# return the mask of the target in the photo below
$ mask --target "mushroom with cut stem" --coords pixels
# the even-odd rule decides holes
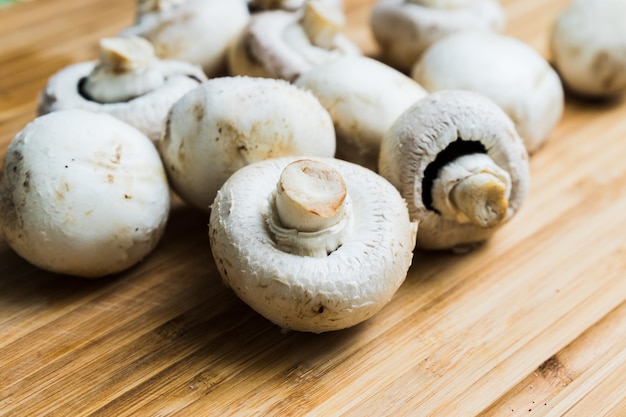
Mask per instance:
[[[171,109],[163,136],[157,145],[167,170],[173,188],[187,203],[204,210],[208,209],[217,191],[228,177],[243,166],[264,159],[292,155],[333,157],[336,146],[335,132],[332,121],[328,113],[314,96],[283,80],[247,77],[222,77],[210,80],[181,98]]]
[[[139,36],[147,39],[154,45],[158,56],[162,59],[181,60],[200,65],[209,78],[226,74],[226,53],[231,43],[235,41],[251,18],[245,0],[137,0],[136,24],[122,31],[118,36]]]
[[[165,174],[159,155],[150,140],[135,128],[111,116],[78,109],[62,110],[38,117],[17,134],[8,147],[0,180],[0,226],[10,247],[26,260],[40,268],[55,273],[95,278],[120,272],[136,264],[153,250],[163,234],[170,207],[170,196]]]
[[[65,109],[81,109],[109,114],[137,128],[154,141],[161,136],[165,119],[170,108],[184,94],[200,85],[206,78],[201,69],[194,65],[181,61],[159,60],[155,57],[153,46],[144,39],[136,37],[128,38],[105,38],[100,41],[100,61],[79,63],[68,66],[51,77],[39,98],[38,115]]]
[[[505,25],[505,13],[497,0],[381,0],[373,7],[370,19],[370,25],[375,39],[381,47],[382,59],[390,65],[404,72],[408,72],[419,57],[427,48],[435,42],[453,33],[468,30],[480,30],[501,32]]]
[[[407,201],[411,218],[420,223],[416,246],[426,249],[452,249],[459,252],[468,250],[487,239],[502,225],[513,217],[520,208],[528,190],[529,177],[528,154],[509,117],[490,99],[470,91],[448,90],[433,93],[421,100],[404,112],[392,126],[380,146],[379,172],[397,187]]]
[[[307,2],[304,8],[298,12],[290,12],[279,10],[260,13],[253,16],[249,24],[237,41],[229,48],[228,61],[231,74],[283,79],[290,81],[317,65],[347,55],[361,55],[360,48],[340,32],[345,22],[345,18],[341,10],[320,0],[312,0]]]
[[[337,150],[336,157],[376,170],[378,159],[378,152],[382,138],[392,124],[402,112],[428,93],[415,81],[391,67],[370,58],[359,56],[349,56],[319,65],[304,73],[295,81],[296,85],[311,91],[328,111],[332,117],[337,135]]]
[[[573,0],[562,12],[554,24],[550,36],[550,44],[554,65],[568,88],[581,95],[596,97],[610,97],[626,91],[626,1],[622,0]]]
[[[293,157],[266,160],[246,166],[230,177],[217,194],[210,216],[209,233],[212,252],[223,280],[241,299],[266,318],[285,329],[319,333],[353,326],[373,316],[388,302],[404,280],[411,263],[417,225],[409,220],[406,204],[395,188],[381,177],[370,170],[345,161],[329,158],[300,159]]]
[[[549,133],[559,122],[563,113],[564,103],[564,96],[562,84],[556,72],[542,56],[528,45],[514,38],[491,32],[467,31],[451,35],[433,44],[419,59],[413,69],[411,76],[430,92],[441,90],[458,89],[474,91],[490,98],[504,110],[514,122],[517,130],[524,142],[529,153],[535,152],[545,141]]]

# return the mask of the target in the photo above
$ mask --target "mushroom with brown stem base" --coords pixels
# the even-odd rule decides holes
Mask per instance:
[[[453,33],[468,30],[494,31],[501,32],[505,25],[505,13],[497,0],[381,0],[374,6],[370,19],[370,25],[375,39],[381,47],[382,59],[390,65],[404,72],[408,72],[424,50],[437,41]]]
[[[379,166],[380,173],[397,187],[407,202],[412,219],[420,222],[416,246],[426,249],[451,249],[464,252],[487,239],[502,225],[513,217],[520,208],[528,190],[529,177],[528,154],[509,117],[492,100],[473,92],[448,90],[433,93],[419,101],[399,117],[383,140],[380,153]]]
[[[550,37],[550,45],[554,64],[567,87],[578,94],[595,97],[610,97],[626,91],[626,0],[573,0],[562,12],[554,24]]]
[[[543,57],[529,46],[514,38],[495,33],[468,31],[451,35],[435,43],[422,55],[413,68],[411,76],[430,92],[441,90],[458,89],[473,91],[489,97],[505,111],[513,121],[529,152],[533,153],[544,143],[548,135],[561,119],[564,106],[564,96],[562,84],[557,74]]]
[[[217,191],[231,174],[246,165],[265,159],[292,155],[333,157],[336,146],[335,133],[331,117],[313,95],[283,80],[247,77],[223,77],[210,80],[181,98],[171,109],[163,136],[157,145],[168,173],[172,187],[187,203],[207,211]]]
[[[409,220],[406,204],[395,188],[380,176],[358,165],[331,158],[299,159],[294,157],[267,160],[249,165],[235,173],[220,190],[212,206],[209,229],[212,252],[224,282],[245,302],[266,318],[285,329],[319,333],[353,326],[373,316],[388,302],[404,280],[411,263],[417,225]]]
[[[0,226],[10,247],[26,260],[42,269],[55,273],[94,278],[120,272],[136,264],[153,250],[163,234],[170,207],[170,194],[163,167],[156,149],[147,137],[136,129],[109,115],[75,109],[62,110],[38,117],[17,134],[8,147],[0,180]]]
[[[231,43],[235,41],[251,18],[245,0],[137,0],[137,15],[135,25],[122,31],[119,35],[123,37],[132,36],[139,36],[147,39],[154,45],[158,56],[162,59],[180,60],[200,65],[209,78],[226,74],[226,53]]]
[[[82,109],[94,112],[109,114],[137,128],[155,142],[161,135],[165,119],[171,106],[186,93],[200,85],[206,78],[200,68],[186,62],[178,61],[158,60],[155,56],[153,46],[143,38],[105,38],[100,41],[100,62],[85,62],[71,65],[51,77],[39,98],[38,115],[65,109]]]
[[[302,11],[290,12],[279,10],[260,13],[253,16],[247,27],[238,40],[229,50],[228,61],[231,74],[283,79],[293,81],[301,74],[318,65],[346,55],[361,55],[360,49],[344,35],[340,33],[345,19],[342,11],[319,0],[308,1]]]

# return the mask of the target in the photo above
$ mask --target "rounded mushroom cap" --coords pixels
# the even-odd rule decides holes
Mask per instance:
[[[39,98],[38,114],[42,115],[54,111],[70,109],[81,109],[99,113],[107,113],[135,127],[148,136],[152,141],[156,141],[161,136],[166,118],[169,110],[174,103],[187,92],[197,87],[206,77],[199,68],[189,63],[178,61],[161,61],[156,64],[165,78],[164,83],[156,89],[147,93],[127,101],[115,103],[100,103],[87,97],[81,91],[82,85],[96,66],[96,62],[84,62],[71,65],[63,69],[51,77]]]
[[[336,139],[332,121],[328,113],[313,95],[281,80],[245,77],[223,77],[210,80],[181,98],[171,109],[163,137],[157,144],[173,187],[184,200],[197,207],[207,211],[217,191],[231,174],[245,165],[268,158],[292,155],[303,155],[330,157],[334,155]]]
[[[498,227],[482,228],[470,223],[461,223],[445,218],[436,212],[429,201],[432,195],[430,187],[437,172],[427,170],[436,159],[439,163],[444,162],[437,158],[443,151],[449,159],[471,153],[485,153],[502,169],[510,174],[511,188],[505,221],[511,218],[519,209],[528,191],[529,177],[528,154],[509,117],[490,99],[473,92],[449,90],[432,93],[405,111],[392,126],[381,144],[379,164],[379,172],[396,187],[407,201],[411,219],[419,221],[420,225],[416,246],[427,249],[445,249],[466,246],[486,240]]]
[[[478,0],[462,2],[453,7],[429,7],[404,0],[380,0],[373,8],[370,20],[373,36],[380,45],[383,58],[390,65],[404,72],[408,72],[424,50],[437,41],[453,33],[468,30],[483,30],[501,32],[505,27],[505,13],[497,0]]]
[[[574,91],[580,94],[594,96],[610,96],[626,90],[626,18],[626,2],[622,0],[596,0],[592,1],[574,0],[564,10],[556,21],[551,33],[550,42],[553,61],[565,84]]]
[[[332,117],[337,135],[337,157],[376,170],[378,159],[378,152],[382,138],[392,124],[402,112],[427,94],[419,84],[400,72],[373,59],[361,56],[341,58],[318,66],[301,75],[294,84],[311,91],[328,111]]]
[[[59,111],[39,117],[25,127],[11,142],[6,153],[0,187],[0,219],[9,245],[22,257],[36,266],[51,272],[93,278],[120,272],[135,264],[152,251],[163,233],[169,210],[169,190],[160,158],[150,140],[136,129],[106,114],[98,114],[76,109]]]
[[[394,187],[381,177],[367,169],[344,161],[327,158],[316,158],[337,170],[343,176],[352,205],[352,219],[354,223],[350,237],[336,250],[324,257],[298,256],[278,249],[267,226],[271,212],[271,198],[283,169],[297,158],[281,158],[268,160],[249,165],[234,174],[223,186],[216,197],[211,214],[209,229],[212,251],[223,280],[241,299],[265,317],[283,328],[317,333],[351,327],[367,319],[377,312],[388,302],[404,280],[412,259],[416,225],[410,222],[405,203]]]
[[[564,93],[559,77],[545,59],[531,47],[516,39],[495,33],[483,32],[462,32],[445,38],[432,45],[421,57],[413,68],[412,77],[429,91],[457,89],[474,91],[490,98],[504,110],[513,121],[529,152],[535,152],[544,141],[548,134],[557,124],[562,116],[564,104]]]
[[[301,74],[320,64],[333,60],[346,55],[361,55],[360,49],[344,35],[340,33],[333,37],[331,48],[318,46],[312,43],[300,21],[302,13],[279,10],[258,13],[253,16],[245,30],[236,42],[230,48],[228,54],[228,63],[231,74],[259,77],[283,79],[289,81],[293,81]]]
[[[187,61],[201,66],[208,77],[212,77],[223,74],[225,69],[227,48],[234,42],[250,19],[250,15],[245,1],[239,0],[184,0],[173,5],[165,10],[149,12],[139,15],[137,23],[133,26],[121,32],[119,36],[140,36],[149,40],[155,47],[158,56],[163,59]]]

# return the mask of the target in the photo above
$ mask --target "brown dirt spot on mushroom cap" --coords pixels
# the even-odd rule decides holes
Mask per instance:
[[[590,67],[593,74],[596,74],[603,89],[609,91],[626,86],[626,78],[623,73],[626,73],[626,58],[623,58],[619,55],[626,55],[613,53],[603,50],[597,52],[593,59]]]
[[[205,108],[202,102],[195,102],[193,106],[191,111],[196,121],[196,122],[200,123],[204,117],[205,113]]]

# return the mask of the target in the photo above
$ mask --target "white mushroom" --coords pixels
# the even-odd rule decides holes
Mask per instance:
[[[356,45],[340,32],[344,24],[344,15],[340,9],[318,0],[310,0],[301,12],[290,12],[279,10],[260,13],[253,16],[245,31],[229,50],[228,61],[231,74],[283,79],[290,81],[317,65],[348,55],[360,55],[361,51]]]
[[[296,85],[310,90],[320,101],[332,117],[337,135],[337,157],[365,166],[373,170],[377,170],[378,152],[382,138],[392,124],[403,111],[427,94],[419,84],[393,68],[367,57],[355,56],[341,58],[318,66],[306,72],[295,81]]]
[[[7,150],[0,182],[0,226],[4,231],[7,242],[19,255],[31,263],[50,272],[93,278],[120,272],[134,265],[151,252],[162,236],[169,211],[169,189],[161,161],[151,141],[141,132],[111,116],[76,109],[58,111],[39,117],[29,124],[13,139]]]
[[[437,41],[453,33],[468,30],[503,31],[505,24],[505,13],[497,0],[379,0],[372,10],[370,21],[372,32],[381,49],[382,59],[390,65],[404,72],[408,72],[424,50]]]
[[[264,317],[286,329],[319,333],[353,326],[371,317],[387,303],[404,280],[411,262],[417,224],[410,222],[405,202],[393,186],[372,171],[348,162],[329,158],[302,160],[295,158],[279,158],[251,164],[235,173],[219,191],[212,208],[209,227],[212,252],[224,282],[245,302]]]
[[[256,11],[263,11],[280,9],[284,10],[295,11],[305,6],[308,0],[248,0],[247,2],[251,10]],[[320,0],[333,6],[341,10],[343,7],[343,0]]]
[[[603,97],[616,95],[626,90],[626,0],[573,0],[563,11],[556,21],[550,36],[550,43],[553,61],[566,86],[575,92],[583,95]]]
[[[449,90],[433,93],[419,101],[399,117],[381,143],[379,167],[380,173],[397,187],[407,201],[411,218],[420,224],[416,246],[426,249],[449,249],[464,251],[489,238],[500,226],[513,217],[520,207],[527,193],[529,178],[528,154],[509,117],[490,99],[473,92]]]
[[[282,80],[245,77],[223,77],[210,80],[200,87],[188,93],[174,105],[168,118],[163,138],[157,144],[171,181],[172,186],[184,200],[197,207],[207,211],[217,191],[231,174],[245,165],[268,158],[292,155],[304,155],[330,157],[335,153],[335,134],[331,118],[328,113],[314,96]]]
[[[179,98],[206,80],[204,73],[197,66],[181,61],[156,60],[152,44],[141,38],[105,38],[100,41],[100,62],[86,62],[70,65],[51,77],[39,98],[38,115],[65,109],[82,109],[94,112],[107,113],[139,129],[154,141],[161,136],[165,119],[170,108]]]
[[[121,32],[119,36],[140,36],[147,39],[155,46],[157,54],[160,58],[187,61],[201,66],[208,77],[212,77],[225,74],[226,52],[230,44],[238,37],[250,18],[246,2],[242,0],[137,0],[137,15],[135,25]]]
[[[467,31],[449,36],[433,44],[421,57],[413,68],[412,77],[430,92],[451,89],[460,89],[473,91],[487,96],[499,105],[512,119],[529,152],[534,152],[543,144],[549,133],[559,122],[563,113],[564,101],[563,87],[557,74],[543,57],[528,45],[514,38],[495,33]]]

